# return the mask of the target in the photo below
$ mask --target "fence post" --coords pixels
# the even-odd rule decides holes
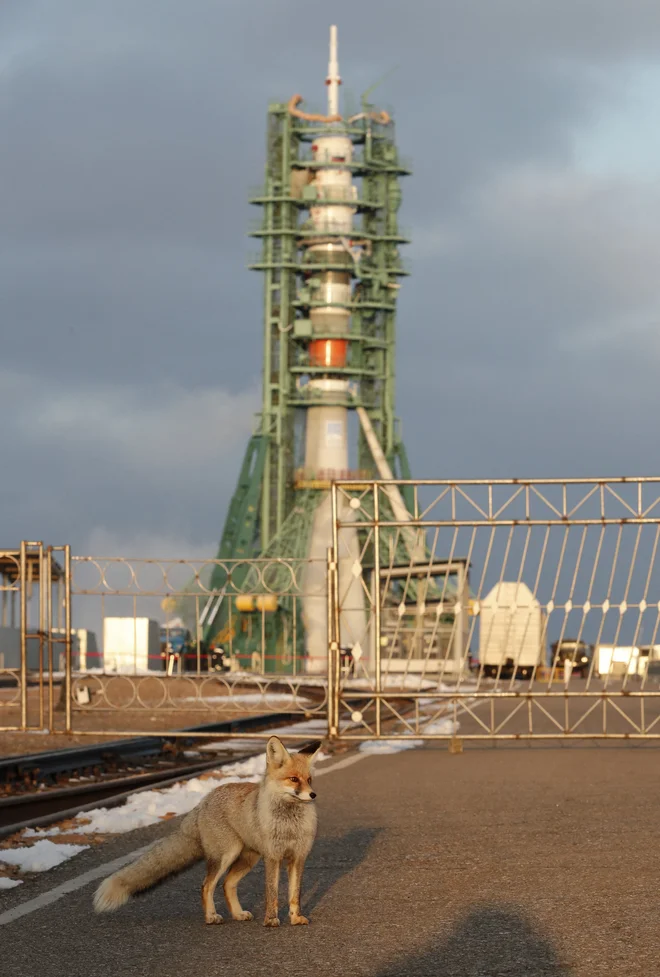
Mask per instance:
[[[20,586],[20,670],[21,692],[21,727],[24,731],[27,727],[28,690],[27,683],[27,558],[26,542],[21,540],[20,549],[20,562],[19,566]]]
[[[53,577],[53,547],[49,545],[45,561],[44,580],[43,587],[45,587],[45,614],[47,647],[48,679],[48,723],[49,733],[54,731],[54,685],[53,624],[52,595]]]
[[[378,483],[374,481],[373,486],[374,538],[374,562],[375,584],[374,617],[375,643],[375,680],[376,702],[376,736],[381,737],[381,694],[382,690],[381,667],[381,606],[380,565],[381,561],[380,552],[380,521]]]
[[[339,714],[339,647],[340,643],[339,622],[339,597],[337,573],[338,569],[338,513],[336,485],[333,481],[331,488],[332,545],[327,550],[327,613],[328,647],[327,672],[328,692],[327,704],[328,718],[328,736],[331,740],[338,737]]]
[[[332,547],[327,548],[327,572],[326,576],[327,600],[328,644],[327,671],[327,713],[328,739],[334,739],[337,734],[336,709],[336,682],[335,667],[337,644],[334,626],[334,603],[335,597],[334,574],[336,565],[334,560]]]
[[[64,547],[65,563],[64,610],[65,644],[65,732],[70,734],[72,725],[72,707],[71,703],[72,693],[72,649],[71,626],[71,549],[69,544]]]

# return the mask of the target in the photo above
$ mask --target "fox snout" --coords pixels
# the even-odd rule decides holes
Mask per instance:
[[[317,796],[315,792],[310,789],[306,789],[302,787],[287,786],[286,791],[291,797],[303,802],[308,803],[314,800]]]

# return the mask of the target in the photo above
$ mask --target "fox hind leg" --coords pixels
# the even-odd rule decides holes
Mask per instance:
[[[241,907],[237,892],[237,887],[240,881],[249,873],[259,860],[260,855],[248,849],[244,849],[230,867],[223,885],[225,899],[233,919],[239,921],[253,920],[252,914]]]
[[[229,867],[236,859],[239,854],[239,850],[233,849],[222,856],[220,860],[207,858],[207,872],[202,887],[202,903],[206,924],[216,924],[224,922],[222,918],[216,911],[214,900],[215,889],[220,878]]]

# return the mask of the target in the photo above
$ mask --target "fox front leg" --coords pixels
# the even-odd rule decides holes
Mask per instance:
[[[278,895],[280,864],[279,859],[269,858],[265,858],[265,865],[266,887],[266,900],[264,926],[271,927],[276,927],[280,925],[280,921],[278,915]]]
[[[305,862],[304,859],[295,858],[291,858],[288,863],[289,889],[289,913],[291,925],[308,925],[309,919],[300,913],[300,893],[302,877]]]

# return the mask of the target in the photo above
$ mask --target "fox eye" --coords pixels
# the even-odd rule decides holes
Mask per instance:
[[[294,776],[293,776],[289,778],[292,783],[299,783],[299,778]]]

